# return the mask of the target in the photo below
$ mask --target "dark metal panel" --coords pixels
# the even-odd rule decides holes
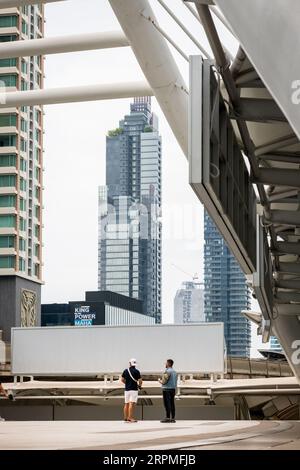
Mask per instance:
[[[203,203],[222,234],[232,252],[236,257],[244,272],[248,274],[256,272],[256,197],[245,162],[234,132],[224,101],[220,92],[219,82],[211,61],[192,56],[191,60],[190,109],[190,124],[189,131],[195,135],[190,136],[190,183],[199,198]],[[202,70],[202,101],[201,119],[199,119],[199,113],[194,100],[194,96],[199,101],[199,88],[201,84],[194,81],[197,76],[194,69],[199,66]],[[201,159],[202,171],[195,175],[193,171],[199,158]],[[196,149],[192,142],[196,139],[199,144],[199,132],[202,136],[201,149]],[[198,135],[195,125],[194,119],[198,119]]]

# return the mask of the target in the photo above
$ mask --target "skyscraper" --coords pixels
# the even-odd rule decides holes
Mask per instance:
[[[149,315],[155,317],[157,322],[161,322],[161,224],[159,218],[159,213],[161,202],[161,139],[158,132],[158,121],[156,117],[151,111],[151,98],[147,97],[135,98],[130,108],[130,114],[126,115],[119,123],[119,127],[109,132],[106,141],[106,187],[99,187],[99,243],[98,286],[100,290],[108,290],[142,300],[144,304],[144,312]]]
[[[11,326],[27,326],[40,323],[40,291],[42,276],[41,268],[42,220],[42,180],[43,112],[40,106],[26,107],[1,108],[0,113],[0,326],[4,331],[4,338],[9,339]],[[0,10],[0,42],[42,38],[44,29],[44,13],[42,4],[32,6],[16,7]],[[0,59],[0,71],[1,101],[5,103],[5,91],[30,90],[43,87],[43,56]]]
[[[193,281],[183,282],[181,288],[177,290],[176,295],[174,301],[174,323],[190,323],[203,322],[205,321],[204,310],[204,292],[203,285],[195,277]]]
[[[270,342],[270,349],[274,350],[275,351],[282,351],[282,348],[277,338],[278,337],[272,336],[271,335]]]
[[[205,284],[204,301],[204,309],[206,320],[213,322],[224,322],[224,329],[227,348],[227,354],[233,356],[247,357],[250,355],[251,339],[251,330],[250,323],[241,313],[242,310],[248,310],[250,307],[250,292],[244,275],[236,260],[230,252],[223,238],[211,218],[205,210],[204,217],[204,280]]]

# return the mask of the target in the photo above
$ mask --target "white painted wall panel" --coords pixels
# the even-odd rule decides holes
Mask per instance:
[[[222,323],[202,323],[190,325],[162,325],[110,327],[106,326],[80,327],[56,327],[12,328],[12,372],[16,375],[89,375],[109,373],[120,373],[128,366],[128,362],[131,357],[135,357],[138,362],[138,367],[142,373],[158,373],[163,369],[166,358],[172,358],[175,362],[175,367],[178,372],[185,373],[224,373],[224,332]]]

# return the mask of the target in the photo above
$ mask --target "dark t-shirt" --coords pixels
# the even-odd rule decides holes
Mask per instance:
[[[127,368],[123,372],[122,376],[125,380],[125,390],[127,391],[134,390],[138,390],[138,383],[133,380],[130,376],[130,375]],[[131,366],[130,369],[131,374],[134,379],[139,380],[141,377],[139,370],[138,370],[133,366]]]

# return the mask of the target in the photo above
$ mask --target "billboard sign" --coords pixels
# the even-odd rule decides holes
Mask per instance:
[[[189,131],[189,176],[190,184],[197,196],[205,206],[206,210],[212,218],[233,254],[236,258],[245,274],[253,274],[256,270],[256,196],[247,166],[232,123],[228,111],[228,107],[222,95],[220,79],[213,63],[198,56],[190,56]]]
[[[79,306],[75,306],[74,309],[74,325],[77,326],[91,326],[96,323],[95,322],[96,318],[96,313],[91,311],[91,307],[87,305],[83,305]]]

